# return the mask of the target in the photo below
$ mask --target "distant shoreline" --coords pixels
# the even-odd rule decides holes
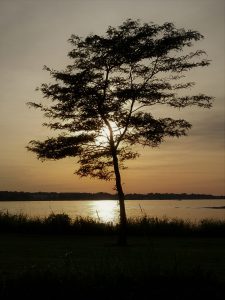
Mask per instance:
[[[115,194],[105,193],[101,192],[97,193],[67,193],[45,192],[20,192],[0,191],[0,201],[60,201],[78,201],[83,200],[81,201],[96,200],[117,200],[117,195]],[[218,195],[196,194],[189,194],[183,193],[179,194],[171,193],[157,193],[139,194],[133,193],[135,194],[126,194],[125,197],[126,200],[186,200],[207,200],[207,199],[225,200],[225,195]]]

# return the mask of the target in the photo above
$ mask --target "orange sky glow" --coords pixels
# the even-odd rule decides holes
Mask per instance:
[[[0,80],[1,85],[0,94],[0,190],[19,191],[94,192],[100,191],[114,193],[114,183],[90,179],[82,179],[73,174],[76,168],[76,160],[70,158],[57,161],[42,162],[37,160],[34,154],[28,152],[25,148],[29,141],[33,139],[43,140],[52,134],[41,125],[45,120],[40,112],[28,108],[25,103],[29,101],[39,102],[42,98],[41,93],[35,91],[36,87],[50,80],[48,73],[42,70],[44,65],[61,70],[69,63],[67,56],[70,46],[67,41],[71,34],[84,36],[90,33],[103,34],[109,25],[118,26],[128,18],[139,19],[144,22],[153,22],[160,24],[167,22],[172,22],[178,27],[197,30],[204,35],[205,39],[197,43],[196,47],[205,50],[212,61],[209,67],[191,71],[187,76],[188,81],[195,81],[196,85],[191,92],[201,92],[215,97],[213,108],[209,110],[193,107],[182,110],[171,110],[154,108],[152,113],[181,118],[191,122],[193,127],[190,131],[189,136],[178,139],[169,139],[158,148],[137,148],[141,155],[137,160],[127,163],[128,169],[122,172],[122,180],[125,193],[145,193],[152,192],[185,193],[225,194],[225,162],[224,119],[225,113],[224,100],[225,92],[224,88],[225,76],[225,9],[224,0],[180,0],[138,0],[118,0],[52,1],[54,0],[38,1],[31,0],[9,1],[2,0],[0,4],[0,30],[1,34],[0,63],[1,67]]]

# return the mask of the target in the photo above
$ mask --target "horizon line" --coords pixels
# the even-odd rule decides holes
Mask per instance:
[[[7,193],[5,192],[12,193],[26,193],[35,194],[39,193],[52,194],[108,194],[113,196],[118,194],[117,193],[103,192],[102,191],[98,192],[58,192],[53,191],[49,192],[45,191],[34,191],[30,192],[26,191],[14,191],[4,190],[0,190],[0,193]],[[135,192],[131,193],[127,193],[123,195],[129,195],[150,195],[150,194],[169,195],[173,194],[176,195],[201,195],[212,196],[225,197],[225,194],[219,194],[221,195],[215,194],[196,193],[190,193],[184,192],[180,193],[172,192],[156,192],[140,193]]]

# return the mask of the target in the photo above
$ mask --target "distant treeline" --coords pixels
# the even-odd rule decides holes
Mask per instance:
[[[101,192],[97,193],[67,193],[45,192],[20,192],[12,191],[14,192],[6,191],[0,191],[0,201],[18,201],[25,200],[29,201],[52,200],[61,200],[59,201],[68,200],[114,200],[118,198],[116,194],[105,193]],[[179,200],[204,199],[225,199],[225,196],[221,196],[200,194],[188,194],[184,193],[180,194],[168,193],[157,193],[139,194],[133,193],[135,194],[126,194],[126,200],[169,200],[175,199]]]

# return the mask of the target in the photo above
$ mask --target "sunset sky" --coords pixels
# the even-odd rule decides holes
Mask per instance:
[[[129,168],[121,174],[125,193],[171,192],[178,193],[184,192],[189,193],[225,194],[225,159],[224,122],[225,110],[224,101],[225,91],[224,87],[225,77],[225,9],[224,0],[64,0],[0,0],[0,30],[1,34],[0,63],[1,68],[0,79],[0,135],[1,139],[0,150],[0,190],[19,191],[94,192],[100,191],[113,193],[114,183],[90,179],[82,179],[73,174],[76,168],[76,162],[73,158],[56,161],[42,162],[37,160],[34,154],[26,150],[26,146],[30,140],[35,139],[43,140],[52,134],[40,125],[45,121],[41,113],[27,107],[26,102],[33,101],[38,102],[42,99],[42,95],[34,89],[50,79],[48,73],[43,71],[44,65],[61,70],[70,62],[66,55],[71,48],[67,41],[71,34],[75,34],[85,37],[88,33],[104,34],[109,25],[118,26],[128,18],[139,19],[144,22],[153,22],[160,24],[167,22],[173,22],[176,26],[199,31],[206,38],[196,44],[197,48],[205,50],[212,61],[209,67],[194,70],[189,73],[188,80],[197,82],[194,92],[200,92],[215,97],[213,108],[209,110],[193,107],[179,111],[175,110],[173,114],[176,118],[183,118],[191,122],[193,126],[188,137],[168,140],[158,148],[139,149],[141,154],[140,158],[127,164]],[[168,116],[172,112],[165,109],[162,113]]]

